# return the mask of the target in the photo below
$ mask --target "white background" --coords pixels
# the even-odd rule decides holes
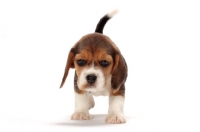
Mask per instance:
[[[200,41],[200,1],[196,0],[137,0],[111,1],[103,0],[99,1],[91,0],[19,0],[15,1],[7,0],[1,0],[0,3],[0,132],[30,132],[34,131],[43,132],[102,131],[107,131],[162,132],[181,132],[185,131],[196,132],[200,132]],[[120,12],[112,19],[108,22],[104,29],[104,34],[109,36],[119,47],[127,62],[129,70],[126,86],[125,115],[128,123],[120,125],[113,125],[105,124],[104,120],[108,109],[108,101],[107,97],[95,97],[96,105],[90,112],[94,118],[89,121],[71,121],[70,117],[74,109],[73,80],[75,70],[71,70],[63,88],[59,89],[65,66],[67,57],[69,50],[79,38],[86,34],[94,32],[97,23],[102,16],[116,8],[121,8]]]

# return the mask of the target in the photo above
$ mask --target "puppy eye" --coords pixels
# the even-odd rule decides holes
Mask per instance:
[[[86,61],[81,59],[79,60],[77,60],[77,64],[80,66],[84,66],[86,63]]]
[[[100,65],[103,67],[107,67],[109,64],[109,62],[105,60],[101,60],[103,61],[100,61]]]

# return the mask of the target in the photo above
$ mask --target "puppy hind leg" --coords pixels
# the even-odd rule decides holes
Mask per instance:
[[[94,99],[92,94],[89,93],[89,109],[93,108],[95,105]]]

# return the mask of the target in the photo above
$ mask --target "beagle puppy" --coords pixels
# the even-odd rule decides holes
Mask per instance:
[[[117,10],[109,13],[102,17],[96,27],[95,33],[88,34],[82,37],[71,49],[69,53],[64,74],[60,88],[62,88],[67,77],[70,68],[75,68],[74,84],[75,102],[75,110],[71,117],[72,120],[90,120],[91,118],[89,113],[89,109],[93,108],[95,104],[93,96],[109,96],[109,107],[108,114],[105,120],[106,123],[116,124],[125,123],[126,121],[123,115],[123,111],[125,94],[125,83],[127,76],[127,66],[125,61],[120,51],[113,41],[107,36],[103,34],[103,29],[107,21],[114,16],[117,12]]]

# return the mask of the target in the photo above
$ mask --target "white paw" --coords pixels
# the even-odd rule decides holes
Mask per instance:
[[[106,123],[113,124],[119,124],[127,122],[126,121],[124,117],[122,115],[118,114],[110,114],[106,117],[106,121],[105,119]]]
[[[74,120],[90,120],[91,118],[90,114],[86,112],[74,112],[74,114],[72,114],[71,119]]]

